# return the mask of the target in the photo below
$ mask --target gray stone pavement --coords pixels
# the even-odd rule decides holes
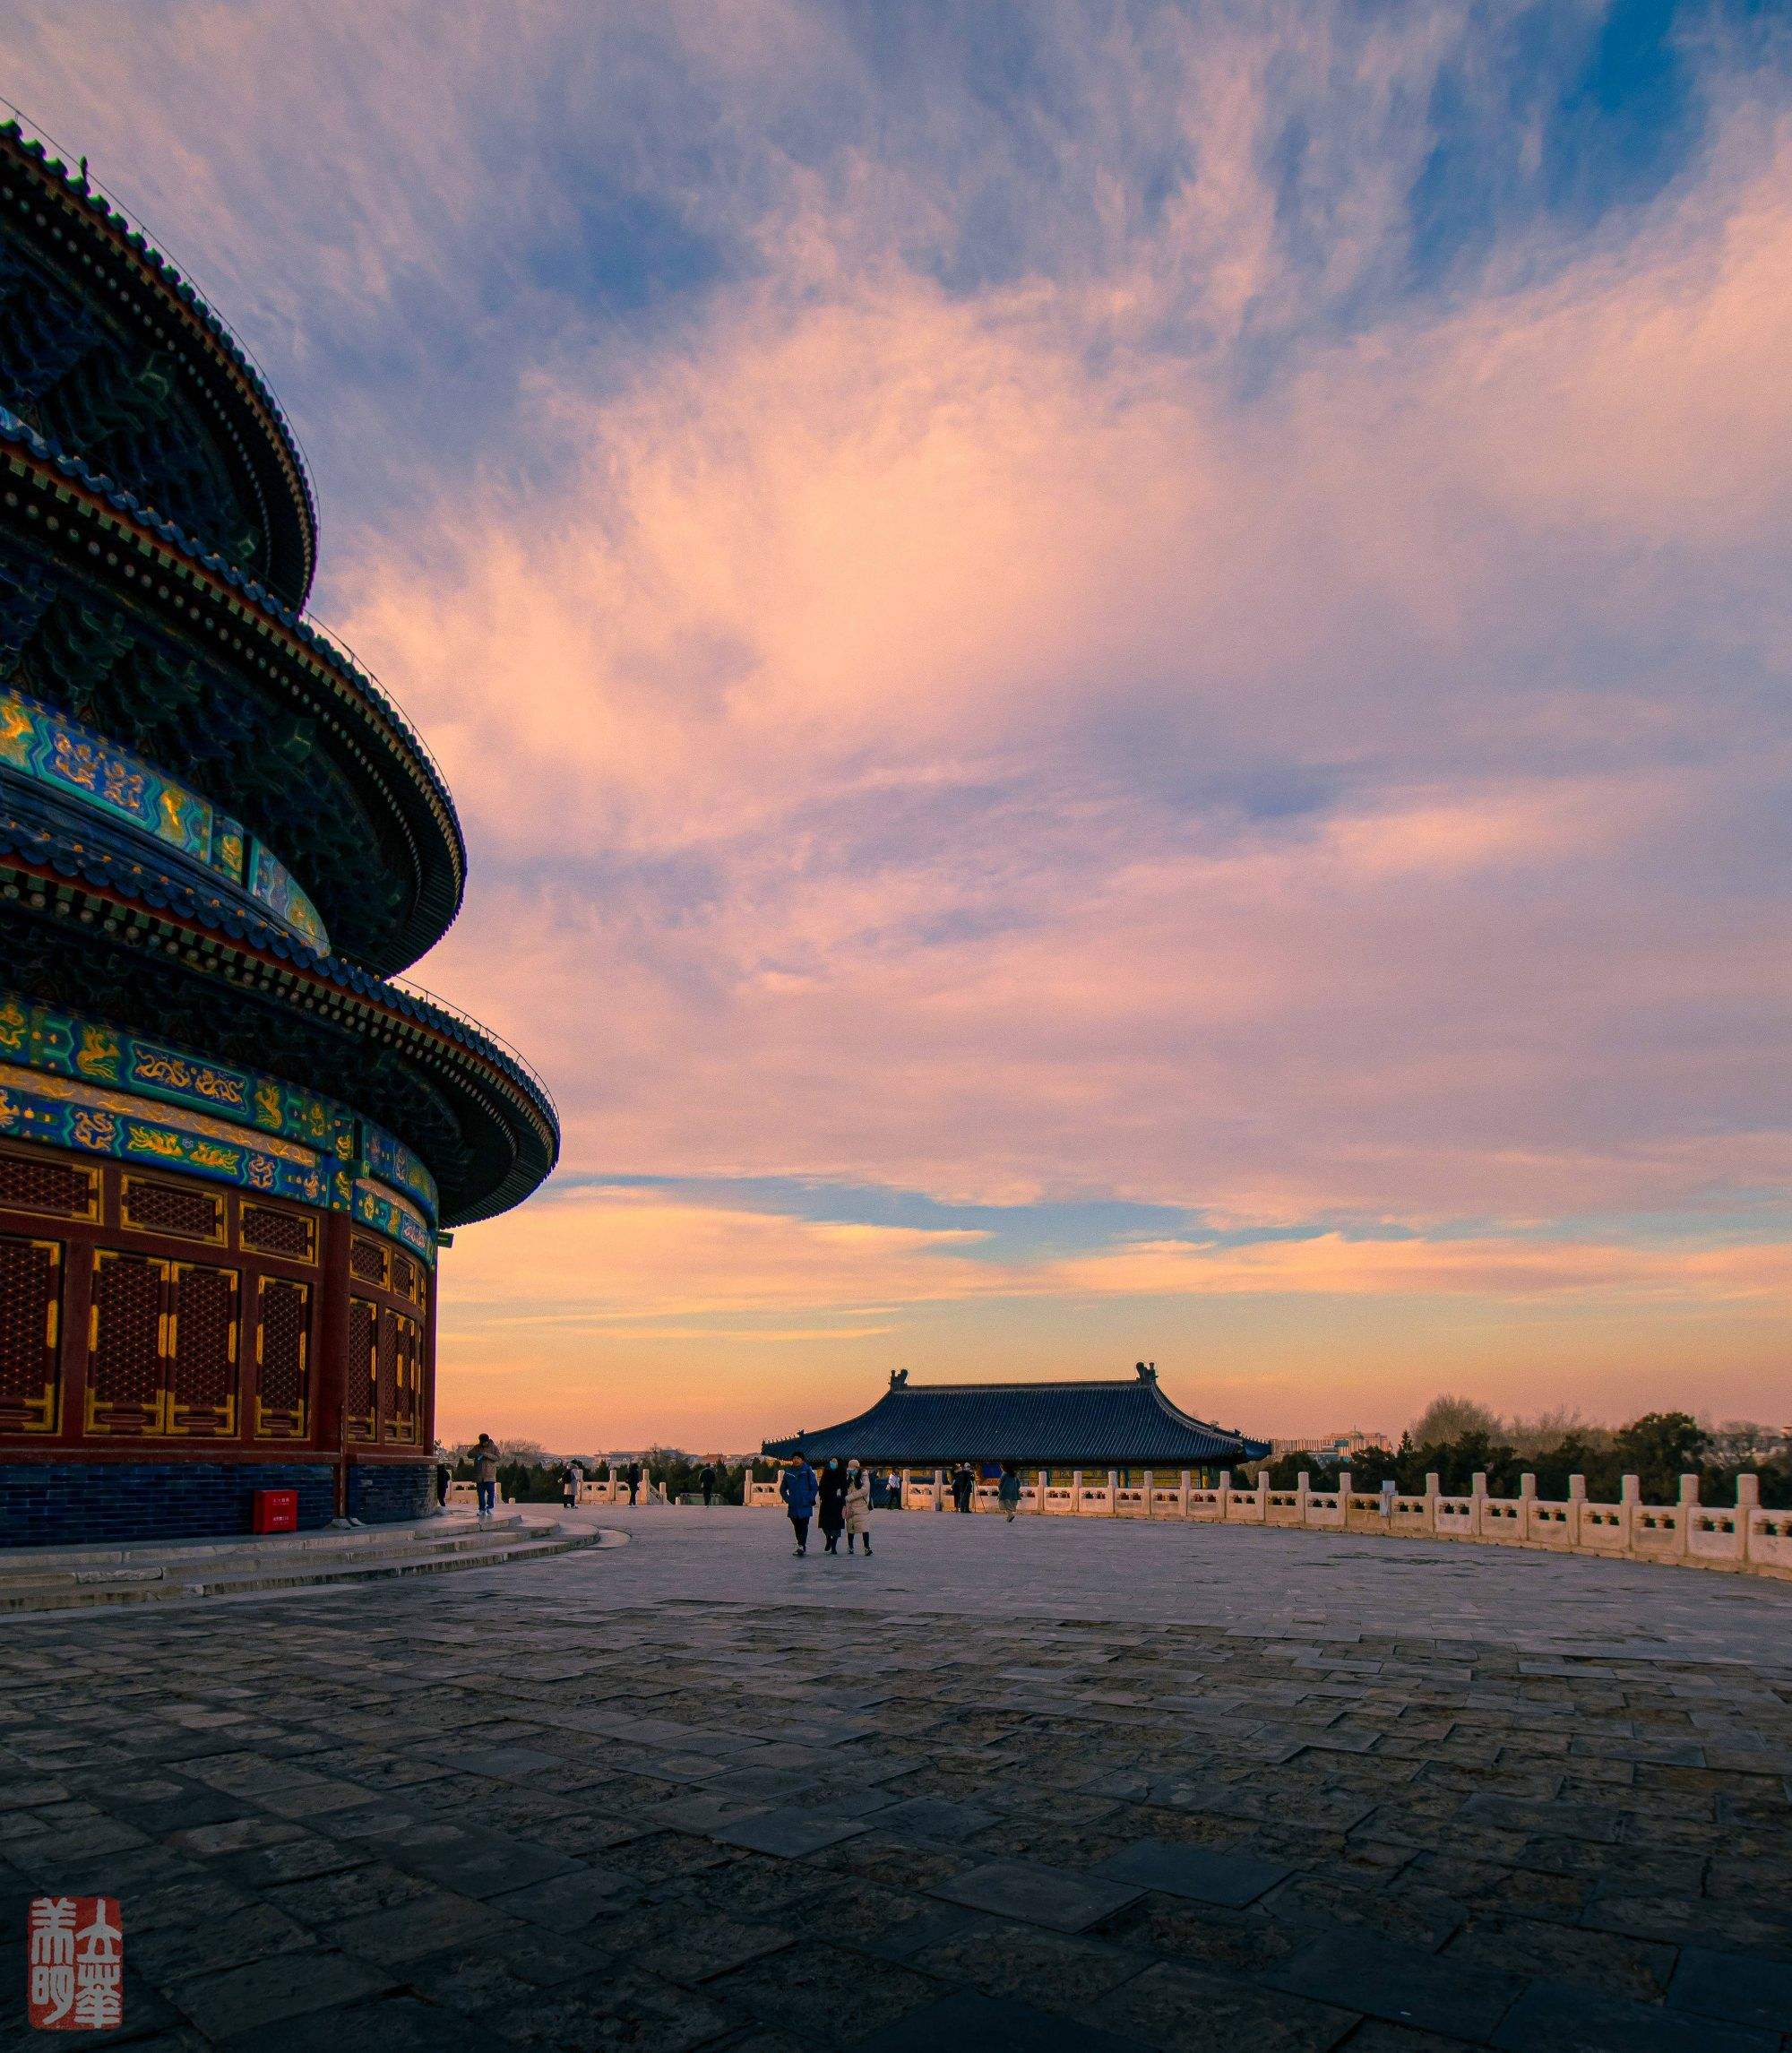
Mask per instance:
[[[22,1911],[42,1891],[119,1895],[127,1938],[127,2042],[137,2048],[394,2053],[463,2045],[685,2049],[1234,2048],[1428,2053],[1461,2047],[1746,2053],[1792,2049],[1792,1587],[1516,1552],[1233,1529],[900,1514],[877,1520],[874,1559],[790,1558],[787,1526],[771,1513],[682,1509],[597,1514],[632,1544],[528,1566],[343,1591],[13,1623],[0,1662],[0,1881],[13,1957],[0,1966],[0,2049],[47,2042],[23,2026]]]

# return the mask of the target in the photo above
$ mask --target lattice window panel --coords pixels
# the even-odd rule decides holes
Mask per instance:
[[[163,1359],[166,1345],[166,1275],[169,1264],[102,1248],[95,1252],[90,1309],[86,1423],[90,1433],[139,1435],[160,1432],[164,1417]]]
[[[384,1436],[395,1441],[414,1445],[419,1438],[421,1415],[422,1331],[418,1322],[401,1313],[389,1315],[393,1331],[394,1378],[392,1404]]]
[[[172,1264],[168,1368],[167,1430],[183,1436],[227,1436],[236,1433],[237,1416],[239,1278],[234,1270],[184,1264]]]
[[[131,1177],[125,1179],[123,1206],[125,1223],[140,1230],[222,1243],[224,1203],[221,1195]]]
[[[358,1235],[351,1241],[349,1261],[350,1272],[358,1280],[382,1287],[386,1283],[386,1251],[382,1244],[371,1238]]]
[[[345,1404],[347,1434],[350,1440],[371,1441],[376,1437],[377,1421],[375,1369],[375,1353],[378,1320],[376,1307],[369,1301],[351,1297],[349,1303],[349,1333]]]
[[[72,1220],[96,1221],[99,1216],[99,1177],[97,1171],[35,1157],[0,1152],[0,1210],[41,1213]]]
[[[392,1438],[397,1408],[398,1334],[399,1315],[383,1307],[379,1316],[375,1358],[378,1419],[381,1438]]]
[[[0,1430],[10,1432],[55,1432],[58,1422],[59,1371],[57,1355],[61,1317],[62,1250],[57,1244],[0,1236]]]
[[[391,1254],[391,1289],[394,1294],[414,1301],[417,1295],[418,1268],[410,1257],[396,1249]]]
[[[238,1243],[244,1248],[312,1264],[316,1259],[316,1221],[304,1213],[244,1201],[239,1204]]]
[[[311,1299],[309,1284],[272,1277],[262,1280],[259,1294],[259,1320],[256,1335],[257,1384],[254,1428],[258,1437],[302,1438],[308,1429],[308,1357]]]

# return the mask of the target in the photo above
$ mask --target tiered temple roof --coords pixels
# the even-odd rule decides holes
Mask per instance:
[[[191,286],[80,176],[7,121],[0,128],[0,994],[345,1100],[419,1153],[438,1186],[444,1226],[490,1217],[525,1197],[554,1166],[559,1140],[552,1099],[527,1065],[474,1022],[392,979],[432,945],[456,915],[465,884],[465,844],[449,791],[426,746],[383,690],[301,611],[315,557],[315,513],[296,442],[258,372]]]

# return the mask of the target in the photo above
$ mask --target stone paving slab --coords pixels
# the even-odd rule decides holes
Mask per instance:
[[[1388,1544],[1249,1532],[886,1517],[874,1561],[790,1557],[769,1514],[606,1512],[633,1543],[525,1568],[177,1612],[82,1614],[11,1626],[0,1665],[0,1902],[18,2011],[0,2020],[0,2050],[22,2045],[23,1911],[39,1890],[120,1895],[127,1936],[127,2028],[102,2041],[151,2053],[506,2046],[788,2053],[825,2033],[840,2048],[1305,2049],[1400,2053],[1495,2047],[1564,2053],[1792,2053],[1792,1591],[1599,1563],[1474,1557],[1442,1600],[1434,1580],[1387,1573]]]

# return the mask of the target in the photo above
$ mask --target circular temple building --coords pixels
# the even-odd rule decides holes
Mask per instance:
[[[187,281],[95,192],[11,124],[0,128],[0,1546],[246,1531],[254,1490],[296,1489],[300,1525],[418,1516],[431,1502],[437,1252],[445,1229],[503,1212],[550,1173],[559,1143],[553,1101],[529,1067],[476,1025],[392,979],[441,937],[461,902],[466,850],[450,795],[425,746],[381,689],[303,616],[316,554],[314,504],[293,436],[255,368]]]

